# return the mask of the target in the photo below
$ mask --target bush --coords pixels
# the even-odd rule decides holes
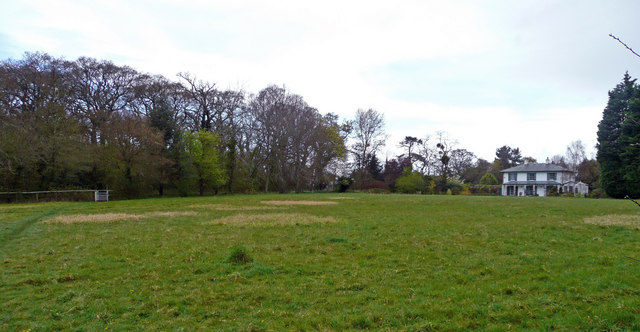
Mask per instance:
[[[353,181],[350,177],[342,176],[340,178],[339,176],[336,186],[336,191],[341,192],[346,192],[349,188],[353,182]]]
[[[477,185],[473,186],[474,185],[470,186],[470,190],[473,195],[499,195],[500,193],[501,186],[499,185]]]
[[[455,178],[450,178],[447,182],[445,187],[448,193],[449,189],[451,191],[453,195],[457,195],[461,193],[463,190],[463,185],[461,181]]]
[[[593,190],[588,194],[588,197],[593,198],[602,198],[606,197],[606,195],[602,189],[603,188],[597,188]]]
[[[253,261],[253,258],[248,255],[245,248],[241,247],[237,247],[233,248],[227,260],[228,263],[239,264],[243,265],[249,263]]]
[[[480,180],[480,184],[485,185],[498,185],[499,183],[495,176],[491,173],[486,173]]]
[[[406,170],[396,181],[396,191],[402,193],[412,193],[423,192],[426,188],[426,184],[424,179],[422,175],[416,171]]]
[[[462,187],[461,195],[471,195],[471,188],[469,184],[463,184],[463,189]]]
[[[391,190],[390,189],[388,185],[382,181],[376,180],[374,180],[367,184],[367,185],[365,189],[371,190],[372,189],[382,190],[387,192]]]

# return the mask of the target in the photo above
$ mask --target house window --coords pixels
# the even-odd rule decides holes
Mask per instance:
[[[517,179],[517,173],[509,173],[508,176],[508,180],[511,181],[516,181]]]
[[[507,186],[507,196],[513,196],[515,195],[514,188],[513,186]]]
[[[527,180],[530,181],[535,181],[535,175],[537,174],[533,173],[527,173]]]
[[[525,191],[525,195],[529,196],[533,196],[534,195],[534,191],[533,186],[526,186]]]
[[[549,181],[553,181],[557,180],[557,173],[547,173],[547,180]]]

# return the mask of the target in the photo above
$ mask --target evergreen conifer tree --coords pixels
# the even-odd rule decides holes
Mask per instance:
[[[635,84],[636,80],[631,78],[626,72],[622,81],[613,90],[609,92],[609,100],[606,107],[603,112],[603,117],[598,126],[598,130],[597,159],[601,167],[601,184],[606,193],[611,197],[622,198],[628,193],[625,181],[629,176],[625,177],[625,170],[623,159],[623,151],[628,150],[625,145],[627,140],[623,134],[623,122],[628,115],[630,100],[632,99],[637,88]]]
[[[621,158],[624,166],[623,170],[624,172],[623,179],[625,183],[626,194],[634,198],[640,197],[640,86],[636,86],[633,97],[629,100],[627,113],[622,125],[622,135],[621,139],[622,147],[622,153]]]

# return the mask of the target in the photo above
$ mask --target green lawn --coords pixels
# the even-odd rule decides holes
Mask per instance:
[[[537,198],[341,194],[301,194],[155,199],[93,203],[57,203],[0,205],[0,330],[151,330],[340,330],[351,329],[394,330],[460,330],[555,329],[640,330],[640,260],[639,226],[604,226],[584,223],[586,217],[619,214],[640,216],[640,209],[629,201],[558,198]],[[236,247],[243,247],[254,261],[243,265],[226,261]],[[265,204],[264,201],[331,201],[328,205]],[[93,214],[107,218],[118,212],[122,220],[109,222],[69,215]]]

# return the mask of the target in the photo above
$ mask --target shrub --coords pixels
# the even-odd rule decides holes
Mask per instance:
[[[485,185],[498,185],[499,183],[495,176],[491,173],[486,173],[480,180],[480,184]]]
[[[336,191],[341,192],[346,192],[349,188],[353,182],[353,181],[350,177],[342,176],[338,178],[338,181],[336,185]]]
[[[445,186],[445,187],[448,193],[450,190],[453,195],[457,195],[461,193],[463,190],[463,186],[462,182],[458,179],[454,178],[450,178],[447,182]]]
[[[501,186],[499,185],[472,185],[471,187],[470,185],[470,190],[473,195],[498,195],[500,194]]]
[[[407,170],[396,180],[396,191],[402,193],[415,193],[424,191],[426,188],[426,184],[424,179],[421,174],[415,171]]]
[[[385,183],[381,181],[377,180],[374,180],[367,184],[366,189],[377,189],[386,191],[390,191],[390,190],[389,186]]]
[[[604,192],[601,188],[597,188],[593,190],[588,194],[588,197],[595,198],[599,198],[606,197],[606,196]]]
[[[463,195],[469,195],[473,194],[471,192],[470,185],[468,184],[463,184],[462,190],[460,194]]]
[[[233,248],[227,260],[228,263],[239,264],[243,264],[241,265],[247,264],[253,261],[253,258],[248,255],[245,248],[241,247],[236,247],[234,248]]]

